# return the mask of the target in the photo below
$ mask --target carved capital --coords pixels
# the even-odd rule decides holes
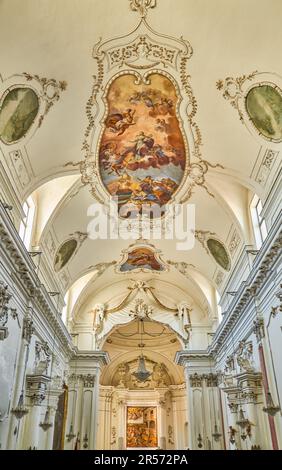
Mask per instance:
[[[191,387],[202,387],[203,381],[203,376],[198,374],[195,372],[194,374],[189,376],[190,383]]]
[[[78,377],[82,380],[83,384],[83,387],[86,388],[93,388],[95,384],[95,375],[90,374],[84,375],[83,374]]]
[[[238,409],[238,404],[233,402],[229,402],[228,404],[229,410],[230,408],[231,413],[237,413]]]

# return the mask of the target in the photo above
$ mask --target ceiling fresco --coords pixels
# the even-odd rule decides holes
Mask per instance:
[[[251,120],[258,131],[265,137],[277,141],[282,141],[282,91],[269,84],[260,84],[262,85],[251,88],[246,97],[246,108]]]
[[[129,252],[127,260],[120,267],[120,272],[129,272],[138,269],[142,269],[154,271],[163,271],[164,267],[159,263],[155,256],[154,252],[148,248],[144,247],[139,247]]]
[[[177,105],[178,99],[174,85],[168,78],[157,72],[147,77],[146,83],[137,81],[135,76],[129,74],[116,78],[111,85],[107,96],[108,112],[105,122],[105,128],[100,147],[100,169],[102,180],[110,194],[117,197],[119,207],[126,205],[124,215],[131,209],[132,205],[138,209],[144,204],[150,205],[157,204],[161,206],[169,202],[172,196],[177,190],[183,177],[186,160],[184,142],[177,115]]]
[[[69,235],[69,238],[62,243],[57,250],[55,256],[53,265],[54,267],[54,271],[57,272],[61,271],[69,262],[77,252],[81,245],[87,238],[88,234],[77,231],[73,234]]]
[[[40,247],[46,254],[46,272],[56,271],[54,281],[63,294],[86,273],[93,272],[93,278],[86,290],[89,295],[120,281],[126,283],[130,277],[161,279],[192,293],[203,306],[208,298],[210,286],[222,293],[244,247],[253,243],[247,204],[254,192],[263,200],[278,173],[282,135],[282,80],[273,43],[279,31],[279,2],[270,0],[275,15],[259,5],[255,10],[244,1],[244,9],[238,8],[238,0],[229,0],[230,21],[211,26],[215,13],[210,1],[206,1],[207,16],[201,18],[201,26],[209,35],[209,41],[204,43],[199,35],[198,19],[202,14],[197,1],[189,6],[187,0],[178,0],[176,9],[172,0],[150,2],[148,9],[145,2],[107,0],[109,7],[99,0],[90,1],[88,10],[76,0],[54,3],[54,7],[43,16],[36,0],[13,0],[14,7],[8,0],[2,0],[0,8],[4,18],[13,10],[20,13],[10,15],[10,27],[3,19],[0,31],[1,66],[5,77],[0,76],[0,131],[1,161],[18,195],[18,208],[32,194],[41,209],[36,212],[37,226],[47,228],[33,239],[33,247]],[[99,201],[107,213],[110,196],[116,196],[126,218],[126,205],[154,205],[195,204],[197,240],[193,248],[184,252],[176,250],[175,239],[156,239],[154,247],[139,243],[145,236],[138,232],[138,243],[131,245],[133,239],[86,239],[81,250],[79,240],[73,235],[76,230],[86,233],[90,219],[87,213],[89,206]],[[247,16],[255,18],[254,24],[250,23],[239,42],[236,27]],[[257,32],[257,24],[266,32],[259,49],[253,40]],[[8,56],[3,46],[5,40],[11,43],[14,55]],[[55,242],[52,252],[47,250],[49,231]],[[158,222],[164,232],[170,221],[164,217]],[[60,178],[70,178],[76,176],[82,183],[64,182]],[[225,0],[218,0],[218,13],[225,7]],[[16,44],[14,31],[26,40]],[[33,25],[43,25],[41,36]],[[116,21],[109,21],[109,10]],[[64,18],[64,23],[56,22],[56,18]],[[198,228],[208,228],[204,235]],[[52,182],[51,190],[43,186]],[[75,11],[82,15],[79,22]],[[32,7],[24,9],[26,1]],[[238,235],[235,241],[233,235],[235,229]],[[228,41],[228,49],[222,38]]]
[[[241,122],[244,123],[250,132],[260,136],[262,138],[274,143],[279,143],[282,139],[282,81],[280,76],[275,74],[255,71],[249,74],[236,77],[228,77],[224,80],[217,80],[216,85],[217,89],[222,91],[224,98],[238,111]]]
[[[39,100],[37,95],[34,90],[28,87],[15,87],[7,92],[0,106],[0,137],[3,142],[9,144],[20,140],[28,131],[34,122],[39,110]]]

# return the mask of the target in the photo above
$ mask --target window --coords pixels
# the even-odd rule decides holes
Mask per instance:
[[[262,218],[262,213],[263,207],[261,201],[258,197],[259,196],[255,195],[251,203],[250,210],[251,208],[251,214],[254,233],[257,248],[260,249],[264,240],[266,239],[267,235],[267,230],[265,221],[263,217]]]
[[[218,291],[217,290],[215,291],[216,295],[217,308],[218,316],[218,320],[219,324],[220,324],[223,318],[222,313],[222,309],[220,303],[221,296],[220,295]]]
[[[21,222],[19,232],[20,237],[22,240],[24,244],[27,249],[30,249],[31,239],[32,235],[33,223],[35,211],[35,205],[33,200],[31,196],[24,202],[23,207],[24,217]]]

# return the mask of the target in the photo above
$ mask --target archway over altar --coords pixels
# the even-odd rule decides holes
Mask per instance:
[[[148,448],[175,449],[188,447],[188,423],[186,387],[183,368],[174,364],[174,355],[182,347],[178,337],[171,328],[164,324],[148,319],[143,320],[135,319],[129,323],[116,328],[109,334],[103,346],[103,350],[109,354],[110,362],[103,370],[100,378],[99,411],[97,442],[97,448],[119,449]],[[137,372],[140,368],[140,356],[144,359],[143,365],[148,376],[145,380],[141,380]]]

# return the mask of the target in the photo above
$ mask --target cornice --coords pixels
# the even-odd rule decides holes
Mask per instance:
[[[180,350],[182,351],[177,351],[175,355],[174,361],[177,365],[184,366],[190,361],[197,361],[205,363],[209,362],[212,358],[211,354],[205,350]]]
[[[57,312],[55,307],[45,287],[41,282],[36,272],[35,266],[30,256],[24,246],[16,230],[10,217],[4,208],[2,203],[0,203],[0,233],[1,247],[3,251],[3,256],[7,257],[14,269],[11,275],[14,284],[19,286],[25,293],[29,302],[30,307],[33,307],[35,314],[41,313],[40,318],[49,328],[56,332],[56,337],[62,348],[68,356],[73,355],[73,347],[71,337]]]
[[[103,366],[108,365],[110,362],[110,357],[108,353],[109,352],[97,350],[94,351],[90,350],[79,350],[76,348],[74,348],[75,350],[72,360],[78,363],[78,367],[80,361],[84,361],[94,363],[95,361],[96,365]]]
[[[232,328],[237,324],[244,314],[249,303],[259,292],[266,283],[273,271],[273,268],[278,259],[281,254],[282,240],[282,232],[280,228],[282,225],[282,213],[281,211],[272,227],[264,244],[255,259],[250,273],[246,281],[241,284],[233,300],[225,314],[223,320],[219,326],[214,336],[211,344],[207,350],[212,356],[217,355],[219,351],[223,348]]]
[[[282,225],[282,212],[280,212],[268,235],[260,251],[254,261],[252,269],[246,281],[242,283],[237,292],[214,336],[211,345],[205,350],[187,350],[178,351],[175,356],[175,360],[176,364],[184,366],[189,362],[194,362],[198,361],[203,363],[215,358],[221,351],[229,338],[231,332],[236,324],[243,318],[246,313],[246,308],[251,300],[259,293],[266,283],[272,273],[281,253],[282,241],[282,233],[280,228]]]

